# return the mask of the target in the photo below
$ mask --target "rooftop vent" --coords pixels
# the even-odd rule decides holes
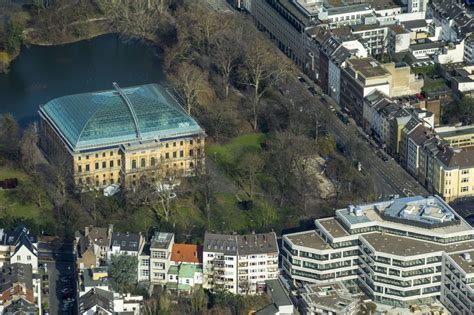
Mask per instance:
[[[462,254],[462,256],[464,260],[469,262],[471,261],[471,257],[470,253],[466,252]]]

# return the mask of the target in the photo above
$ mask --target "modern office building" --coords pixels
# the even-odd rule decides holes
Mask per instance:
[[[207,233],[205,235],[203,250],[204,287],[210,289],[218,287],[225,289],[234,294],[253,294],[264,291],[265,285],[265,280],[274,279],[278,278],[278,246],[276,240],[276,236],[274,232],[263,234],[235,235],[230,235]]]
[[[73,180],[76,187],[83,189],[94,189],[104,187],[110,184],[118,183],[128,188],[136,186],[143,175],[155,181],[167,176],[183,176],[192,175],[197,165],[203,162],[205,134],[202,128],[186,113],[168,90],[157,84],[151,84],[121,89],[115,82],[115,89],[60,97],[40,106],[39,112],[41,119],[41,146],[51,161],[61,167]]]
[[[442,271],[447,267],[446,262],[470,252],[474,249],[474,229],[455,213],[442,199],[436,196],[423,197],[415,196],[363,205],[359,205],[337,210],[334,217],[315,220],[315,230],[284,235],[282,244],[283,270],[286,276],[294,282],[311,283],[330,283],[336,281],[357,282],[366,294],[376,302],[393,305],[409,305],[415,301],[419,304],[424,301],[430,301],[434,298],[447,298],[442,286],[446,283],[447,273]],[[457,298],[461,299],[462,294],[455,293]]]

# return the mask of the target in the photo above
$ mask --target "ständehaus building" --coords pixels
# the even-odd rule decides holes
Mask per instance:
[[[328,283],[335,280],[357,282],[362,290],[376,302],[394,305],[407,305],[436,297],[443,301],[448,298],[446,292],[452,292],[448,299],[462,303],[445,303],[454,311],[470,310],[467,314],[474,312],[473,295],[463,300],[462,291],[452,282],[471,287],[472,270],[462,271],[473,266],[466,254],[474,249],[474,230],[462,219],[440,198],[436,196],[422,197],[416,196],[363,205],[353,206],[336,211],[335,217],[315,220],[315,230],[284,235],[282,250],[284,274],[294,282],[319,283]],[[454,280],[450,282],[444,269],[452,270]]]
[[[135,186],[143,175],[155,180],[168,176],[181,176],[192,175],[194,171],[204,160],[204,151],[205,133],[195,120],[186,113],[168,90],[157,84],[149,84],[121,89],[118,85],[114,84],[115,89],[60,97],[40,106],[39,112],[41,119],[41,146],[53,163],[65,166],[65,172],[72,178],[75,185],[83,189],[95,189],[104,187],[110,184],[120,184],[127,188]]]

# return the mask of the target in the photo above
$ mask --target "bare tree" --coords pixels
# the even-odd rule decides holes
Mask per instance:
[[[222,77],[225,98],[228,97],[230,81],[232,73],[233,73],[238,65],[238,61],[242,56],[243,52],[241,48],[243,43],[242,38],[242,29],[231,29],[227,30],[224,30],[215,34],[211,41],[211,53],[212,59]]]
[[[135,191],[129,191],[127,194],[127,200],[136,206],[145,206],[149,208],[153,211],[157,218],[164,218],[168,223],[173,210],[172,201],[177,196],[174,192],[174,188],[178,182],[176,177],[167,177],[160,182],[156,183],[143,176],[139,181],[139,185]]]
[[[203,71],[198,67],[192,64],[188,63],[180,63],[177,67],[175,72],[170,78],[173,83],[178,90],[182,93],[187,113],[190,115],[194,105],[196,104],[198,96],[202,93],[206,91],[206,86],[204,81],[207,79]]]
[[[204,205],[206,217],[207,219],[208,229],[210,229],[211,213],[211,206],[215,199],[216,184],[212,175],[206,163],[200,163],[200,166],[196,169],[195,174],[193,180],[196,184],[196,192],[202,201]]]
[[[119,32],[127,36],[150,40],[154,40],[159,27],[160,18],[165,10],[165,0],[161,0],[158,4],[149,0],[97,0],[98,6],[107,17],[110,17],[114,25]]]
[[[33,126],[34,125],[30,125],[23,133],[20,143],[20,147],[21,163],[23,168],[30,174],[35,173],[35,161],[37,161],[36,157],[38,138],[35,130]]]
[[[258,119],[260,103],[263,96],[269,89],[274,87],[283,79],[287,76],[291,68],[291,67],[287,59],[278,54],[267,42],[258,37],[251,42],[250,42],[246,50],[244,61],[244,65],[241,74],[242,82],[250,87],[252,91],[251,103],[253,120],[252,125],[254,130],[258,130]]]
[[[250,199],[253,199],[255,193],[255,189],[257,182],[257,178],[258,174],[262,172],[265,162],[260,153],[254,152],[246,152],[240,157],[238,167],[239,178],[238,178],[240,186],[245,190]]]

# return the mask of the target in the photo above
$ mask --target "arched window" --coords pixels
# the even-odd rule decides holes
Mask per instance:
[[[146,163],[144,157],[143,159],[142,157],[140,166],[143,168],[145,167]]]

